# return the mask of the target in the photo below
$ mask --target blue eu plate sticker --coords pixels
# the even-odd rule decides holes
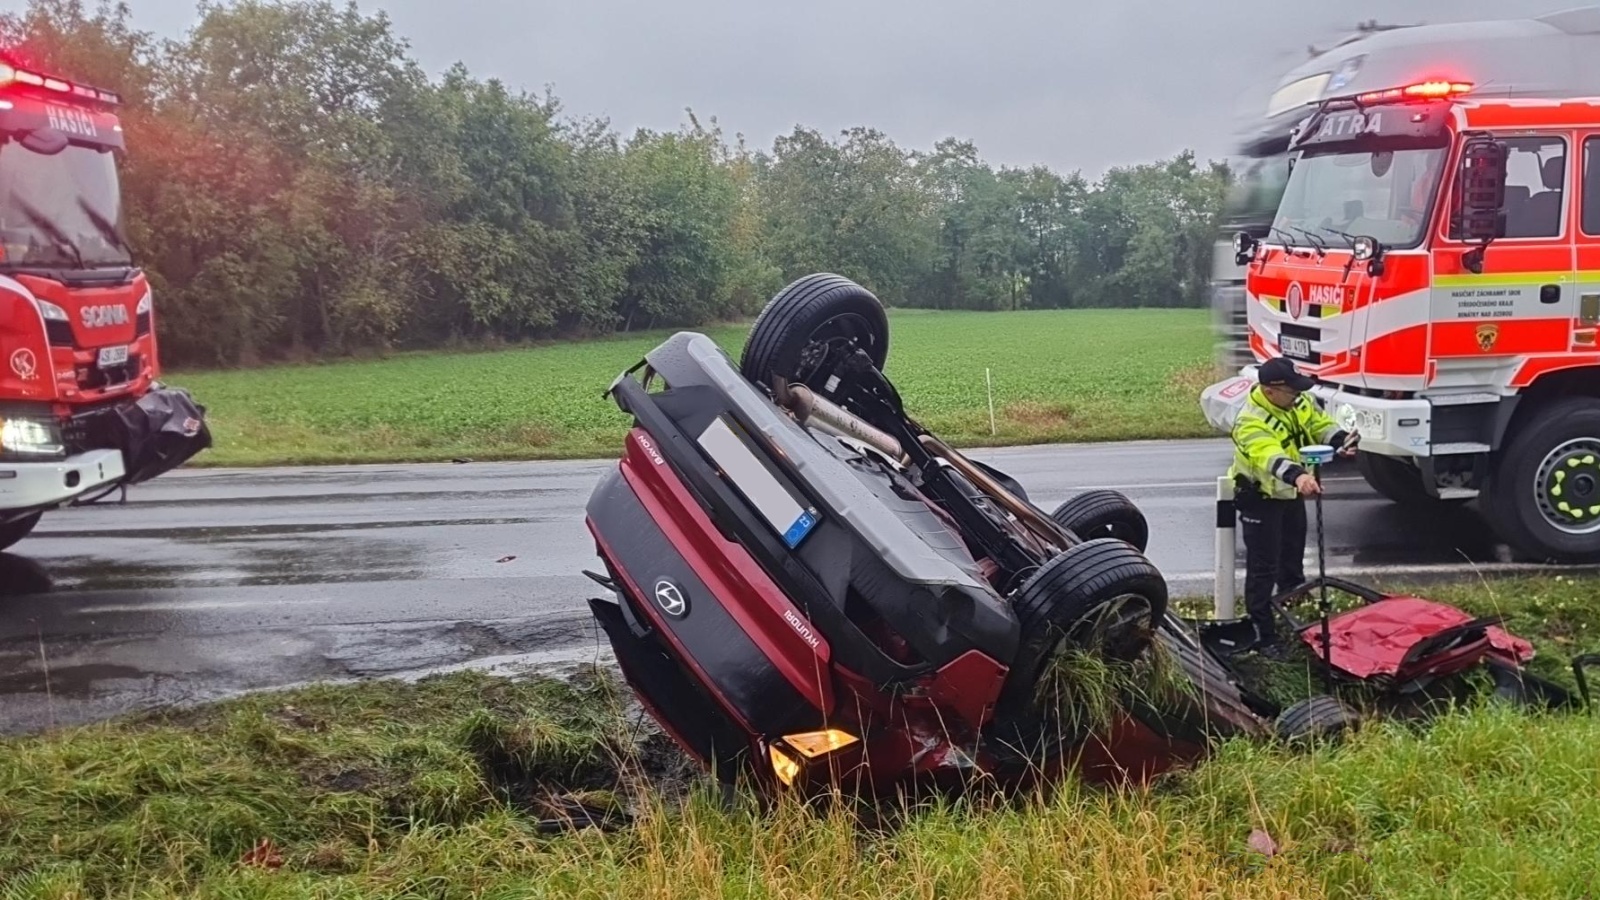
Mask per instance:
[[[790,526],[784,535],[784,539],[789,549],[794,549],[813,529],[819,520],[815,509],[805,509]]]

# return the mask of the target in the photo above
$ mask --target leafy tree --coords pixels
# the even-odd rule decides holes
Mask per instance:
[[[0,15],[0,40],[37,65],[121,92],[128,150],[121,160],[124,229],[156,292],[166,362],[245,366],[273,358],[338,355],[368,348],[436,346],[701,323],[753,313],[788,279],[823,269],[854,277],[892,305],[987,309],[1202,305],[1216,219],[1230,174],[1191,155],[1114,169],[1095,182],[1040,167],[994,169],[970,142],[946,138],[924,153],[901,148],[880,131],[861,126],[830,136],[800,126],[760,152],[689,113],[680,130],[619,136],[606,121],[568,118],[555,96],[523,93],[454,65],[437,78],[426,77],[385,15],[325,0],[201,0],[194,27],[180,40],[162,42],[134,27],[127,6],[107,0],[31,0],[23,10]]]

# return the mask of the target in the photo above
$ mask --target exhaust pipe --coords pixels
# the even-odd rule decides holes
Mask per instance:
[[[909,462],[906,452],[895,438],[840,407],[801,384],[791,384],[781,378],[774,378],[774,397],[778,404],[794,413],[800,423],[814,425],[837,436],[858,440],[886,454],[892,459],[904,464]]]
[[[776,403],[793,413],[801,424],[814,426],[838,436],[858,440],[882,452],[903,465],[910,465],[910,459],[898,440],[800,384],[790,384],[780,376],[773,379],[773,393]],[[970,481],[1016,517],[1037,540],[1063,550],[1075,543],[1062,527],[1013,494],[964,457],[931,435],[923,435],[920,442],[930,454],[945,459]]]

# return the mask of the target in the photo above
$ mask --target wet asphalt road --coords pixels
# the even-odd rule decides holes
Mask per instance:
[[[234,692],[317,680],[415,674],[463,664],[566,662],[610,657],[582,602],[599,590],[580,570],[599,567],[582,517],[587,495],[610,461],[178,471],[131,490],[127,501],[49,513],[32,536],[0,556],[0,733],[101,718],[161,704],[211,699]],[[1115,487],[1132,496],[1152,522],[1150,555],[1179,593],[1209,594],[1212,576],[1215,475],[1226,468],[1228,451],[1223,440],[977,450],[972,455],[1008,471],[1046,509],[1087,487]],[[1353,473],[1329,474],[1326,516],[1330,571],[1417,576],[1504,559],[1473,512],[1427,522],[1376,498]]]

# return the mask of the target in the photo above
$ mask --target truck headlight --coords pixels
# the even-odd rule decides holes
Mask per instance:
[[[1355,409],[1350,403],[1344,403],[1339,406],[1336,413],[1336,420],[1340,429],[1348,432],[1354,430],[1357,425],[1357,414]]]
[[[69,322],[70,318],[63,308],[53,303],[35,298],[34,301],[38,310],[44,319],[65,322]]]
[[[16,459],[39,459],[62,458],[67,454],[58,423],[48,418],[24,417],[0,417],[0,456]]]
[[[153,295],[151,291],[147,290],[143,295],[138,303],[135,311],[135,315],[140,315],[150,313],[153,307]]]

